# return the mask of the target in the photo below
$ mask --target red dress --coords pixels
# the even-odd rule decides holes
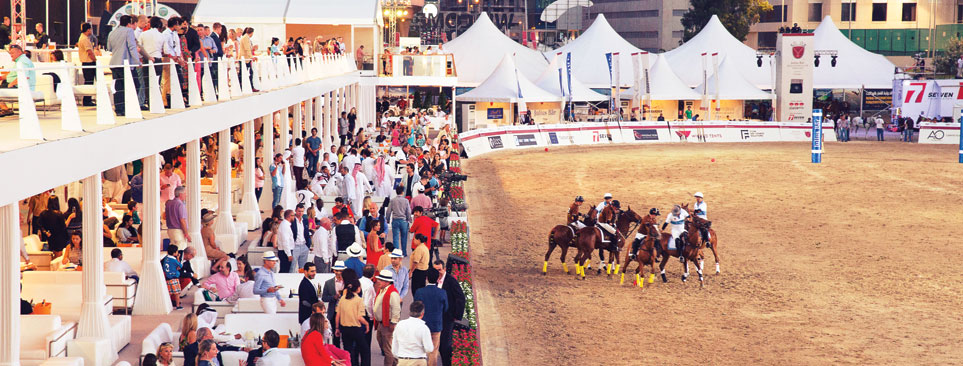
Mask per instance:
[[[372,265],[377,266],[381,256],[384,254],[383,248],[380,241],[380,237],[376,234],[373,236],[369,234],[368,238],[367,247],[367,256],[366,263]]]
[[[328,352],[324,343],[323,334],[317,331],[309,331],[304,337],[301,343],[301,354],[305,365],[317,366],[330,366],[332,362],[332,358]]]

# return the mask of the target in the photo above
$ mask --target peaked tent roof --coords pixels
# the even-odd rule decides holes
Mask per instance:
[[[837,65],[833,68],[828,57],[823,57],[819,66],[814,68],[814,88],[850,88],[857,89],[861,87],[871,88],[888,89],[892,88],[895,70],[895,65],[883,56],[866,50],[849,40],[835,25],[830,16],[826,16],[814,32],[814,47],[818,50],[834,50],[838,51]]]
[[[590,87],[596,88],[611,87],[608,71],[608,65],[605,54],[612,52],[620,52],[620,84],[632,86],[633,66],[630,55],[641,51],[621,37],[611,26],[607,21],[604,15],[600,13],[589,28],[584,31],[579,37],[554,51],[545,52],[546,57],[550,58],[559,52],[572,54],[572,71],[576,77]]]
[[[721,88],[719,91],[719,99],[724,100],[767,100],[772,98],[770,94],[759,89],[743,77],[740,69],[735,64],[732,58],[725,58],[719,66],[718,77],[718,81]],[[716,94],[716,76],[711,76],[704,85],[697,86],[694,91],[701,96],[708,85],[708,94],[710,99],[714,99]]]
[[[383,17],[381,13],[380,0],[355,0],[351,1],[339,0],[288,0],[285,24],[312,24],[335,25],[383,25]]]
[[[508,54],[504,54],[500,62],[489,76],[479,85],[470,91],[457,95],[457,100],[462,101],[487,102],[509,102],[513,103],[521,101],[530,102],[558,102],[561,98],[537,86],[533,83],[518,70],[512,56]]]
[[[756,65],[756,51],[743,43],[729,33],[716,15],[713,15],[702,30],[694,37],[687,42],[672,50],[665,52],[668,62],[684,82],[691,87],[701,84],[702,59],[701,53],[718,53],[744,76],[750,82],[758,88],[772,89],[771,66],[765,62],[761,68]]]
[[[560,98],[566,97],[560,89],[558,70],[558,57],[554,57],[550,64],[540,76],[536,79],[535,84],[544,90],[547,91]],[[572,75],[572,92],[573,96],[572,101],[577,102],[603,101],[608,99],[608,97],[592,90],[580,82],[575,75]],[[567,84],[563,84],[565,88],[565,94],[567,94]]]
[[[283,24],[286,9],[288,4],[288,0],[199,0],[192,15],[194,23],[207,23],[217,21],[223,23]]]
[[[690,88],[676,75],[667,62],[665,55],[654,55],[655,61],[650,63],[649,72],[650,100],[696,100],[701,99],[701,95]],[[632,96],[634,93],[634,87],[622,92],[621,96]]]
[[[518,69],[528,78],[536,78],[548,64],[544,57],[537,51],[525,47],[506,36],[497,28],[488,16],[486,12],[482,12],[470,28],[460,35],[443,45],[443,50],[454,55],[456,69],[458,76],[458,86],[477,86],[489,76],[499,63],[503,55],[510,55],[515,54]]]

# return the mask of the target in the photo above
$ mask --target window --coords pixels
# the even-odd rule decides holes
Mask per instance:
[[[783,6],[774,6],[772,11],[766,12],[760,14],[760,23],[778,23],[787,21],[784,16],[787,8],[786,4]]]
[[[757,48],[776,48],[777,32],[758,32]]]
[[[658,31],[642,31],[640,32],[625,32],[619,33],[626,38],[658,38]]]
[[[672,38],[677,38],[681,39],[683,36],[683,31],[672,31]]]
[[[683,16],[688,10],[686,9],[674,9],[672,12],[672,16],[679,17]]]
[[[856,5],[855,1],[850,3],[843,3],[842,6],[841,17],[841,21],[856,21]]]
[[[902,21],[907,22],[911,22],[916,21],[916,15],[917,3],[902,3]]]
[[[957,6],[958,10],[957,11],[957,23],[963,23],[963,4]]]
[[[885,22],[887,17],[887,3],[873,3],[872,12],[872,21],[880,21]]]
[[[817,22],[821,21],[822,15],[822,3],[810,3],[808,7],[809,14],[808,15],[808,20],[812,22]]]

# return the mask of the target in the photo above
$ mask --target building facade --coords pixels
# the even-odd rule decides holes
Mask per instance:
[[[770,0],[774,11],[762,15],[760,22],[751,27],[745,44],[755,48],[770,48],[775,46],[776,37],[781,27],[790,27],[796,24],[804,30],[814,30],[825,16],[831,16],[839,29],[857,44],[870,51],[890,56],[906,56],[922,53],[927,56],[933,50],[944,49],[949,39],[960,37],[963,32],[963,1],[908,0]]]
[[[652,52],[661,52],[673,49],[679,45],[683,36],[683,28],[680,20],[690,6],[688,0],[593,0],[593,6],[583,9],[582,30],[587,29],[595,19],[598,14],[602,13],[614,29],[629,42],[639,48]]]

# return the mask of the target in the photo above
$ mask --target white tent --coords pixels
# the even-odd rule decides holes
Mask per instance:
[[[765,62],[761,68],[757,66],[756,51],[744,44],[729,33],[715,14],[699,33],[687,42],[672,50],[665,52],[668,63],[688,86],[695,86],[702,83],[702,53],[717,53],[750,82],[758,88],[771,89],[772,83],[771,66]],[[711,74],[711,65],[707,65]]]
[[[511,39],[500,31],[490,19],[486,13],[482,12],[471,27],[462,34],[443,45],[443,50],[454,55],[455,63],[459,86],[477,86],[490,75],[504,55],[515,55],[515,61],[520,72],[529,78],[536,78],[548,64],[544,57],[537,51],[525,47]]]
[[[289,0],[285,17],[287,24],[312,24],[335,25],[383,25],[383,17],[381,13],[380,0],[354,0],[350,1],[340,0]]]
[[[500,62],[489,76],[479,85],[470,91],[457,95],[457,101],[490,102],[507,102],[511,103],[522,102],[559,102],[562,98],[537,86],[526,77],[517,68],[511,54],[504,54]]]
[[[568,86],[564,66],[562,69],[562,83],[560,86],[559,71],[559,67],[560,57],[555,57],[539,78],[536,79],[535,84],[539,87],[555,95],[560,98],[566,98],[568,94]],[[577,102],[603,101],[609,99],[605,95],[598,93],[587,87],[579,81],[577,77],[573,74],[571,87],[573,96],[572,101]]]
[[[193,23],[210,25],[217,21],[229,28],[253,27],[255,31],[252,42],[259,47],[259,51],[264,51],[270,44],[270,40],[273,36],[285,40],[285,10],[288,4],[289,0],[199,0],[192,15]]]
[[[845,88],[858,89],[862,87],[874,89],[891,89],[893,84],[895,65],[883,56],[866,50],[849,40],[836,26],[830,16],[826,16],[822,22],[814,31],[814,46],[816,50],[834,50],[838,52],[837,65],[832,67],[830,57],[826,56],[821,57],[820,65],[814,68],[814,88]]]
[[[650,60],[649,74],[650,96],[650,100],[696,100],[701,99],[701,95],[685,85],[683,81],[676,75],[667,62],[665,55],[651,55]],[[623,98],[632,98],[634,95],[634,87],[620,93]],[[644,98],[644,91],[640,93]]]
[[[719,100],[771,100],[771,94],[761,90],[743,77],[742,70],[734,63],[732,58],[726,58],[720,63],[718,73],[718,85],[722,88],[718,90]],[[716,76],[710,76],[706,83],[695,88],[695,92],[700,95],[708,88],[709,99],[715,99],[717,91]]]
[[[546,57],[550,58],[559,52],[572,54],[572,64],[573,74],[588,86],[594,88],[607,88],[611,86],[608,70],[608,65],[605,53],[620,52],[620,68],[621,72],[620,85],[629,86],[633,85],[632,79],[633,75],[633,65],[631,59],[631,54],[642,51],[622,38],[609,24],[604,15],[600,13],[590,27],[583,32],[578,38],[554,51],[545,52]]]

